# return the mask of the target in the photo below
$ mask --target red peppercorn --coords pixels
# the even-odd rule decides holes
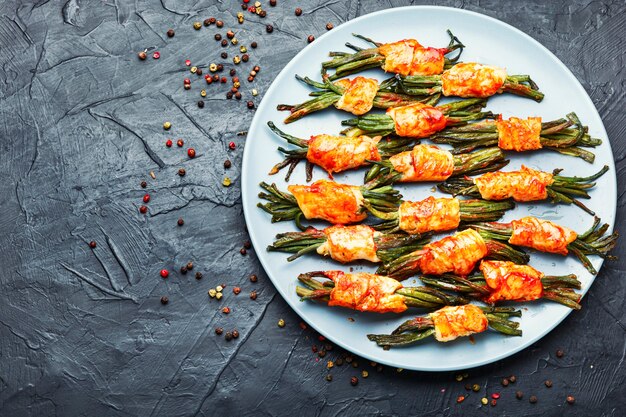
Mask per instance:
[[[226,77],[222,77],[220,81],[222,82],[220,83],[225,83],[227,82],[227,78]]]
[[[222,313],[225,314],[229,314],[231,311],[229,307],[223,307],[222,309]]]
[[[186,61],[185,59],[185,64],[186,66],[190,66],[191,64],[191,62],[188,58]]]
[[[307,39],[308,43],[312,43],[315,39],[316,38],[312,35],[309,35]]]
[[[319,341],[324,341],[326,340],[324,336],[323,335],[319,335],[318,338]]]
[[[171,147],[173,143],[171,139],[167,139],[166,144],[165,142],[166,147]]]
[[[196,154],[195,149],[193,148],[189,148],[187,152],[189,158],[195,158]]]
[[[295,14],[296,16],[300,16],[302,13],[302,9],[300,8],[296,8],[295,10]]]
[[[191,80],[189,78],[185,78],[184,80],[184,84],[191,84]]]
[[[140,213],[143,214],[147,213],[148,208],[146,207],[148,206],[143,205],[142,204],[139,208]]]
[[[249,278],[251,282],[255,283],[259,280],[258,279],[257,275],[253,274],[249,276]]]
[[[253,70],[254,71],[257,73],[260,72],[260,65],[259,67],[258,65],[254,67]]]
[[[150,200],[150,196],[149,194],[145,194],[143,197],[143,201],[144,203],[148,203]]]
[[[253,109],[255,107],[254,102],[250,101],[247,102],[247,106],[249,109]]]
[[[236,144],[232,141],[231,141],[228,146],[229,146],[230,149],[233,150],[236,148]]]
[[[235,94],[235,98],[238,100],[240,100],[242,98],[242,94],[240,92],[236,92]]]
[[[95,241],[91,241],[90,243],[89,241],[89,247],[93,249],[96,248],[97,244]]]
[[[167,32],[167,36],[171,38],[172,37],[174,37],[175,33],[176,32],[172,29],[169,29]]]
[[[272,6],[272,7],[276,6],[277,2],[276,0],[270,0],[270,6]]]
[[[182,139],[178,139],[177,141],[177,145],[178,147],[182,147],[184,145],[184,141]]]
[[[160,272],[160,276],[163,278],[167,278],[169,275],[169,271],[166,269],[162,269]]]
[[[239,287],[235,287],[233,288],[233,292],[236,296],[237,295],[241,292],[241,288]]]
[[[153,56],[153,59],[159,59],[160,57],[160,52],[156,51],[157,52],[154,52],[152,56]]]
[[[252,300],[256,300],[257,296],[257,292],[255,291],[251,291],[250,295],[250,299]]]
[[[458,396],[456,400],[457,403],[461,403],[465,400],[465,396],[461,395],[462,396]]]
[[[496,399],[496,400],[500,398],[500,394],[498,393],[494,393],[490,396],[494,399]]]
[[[183,226],[184,224],[184,220],[183,218],[179,218],[177,221],[178,226]]]
[[[213,75],[213,81],[216,82],[220,80],[220,78],[218,74],[214,74],[216,75]]]

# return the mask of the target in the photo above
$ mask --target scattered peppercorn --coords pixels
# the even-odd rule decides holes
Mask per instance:
[[[333,24],[329,22],[329,23],[326,24],[326,28],[327,30],[331,30],[335,27],[334,26]]]
[[[240,336],[239,335],[238,329],[237,331],[236,329],[232,331],[232,335],[234,339],[236,339]]]
[[[224,22],[220,20],[218,20],[216,21],[216,25],[218,28],[222,28],[224,26]]]
[[[184,221],[183,218],[179,218],[177,221],[178,226],[182,226],[184,225]]]
[[[167,278],[169,274],[169,271],[166,269],[162,269],[160,272],[160,276],[163,278]]]
[[[251,42],[250,46],[254,49],[256,49],[258,45],[257,42],[253,41],[254,42]]]
[[[227,341],[231,341],[233,337],[232,333],[230,332],[226,332],[225,336],[225,340]]]
[[[252,247],[252,243],[249,241],[245,241],[243,245],[245,247],[243,248],[250,249]]]
[[[227,78],[225,77],[221,77],[220,81],[221,83],[225,83],[227,82]]]
[[[217,327],[216,329],[215,327],[215,332],[217,335],[221,335],[223,332],[223,328],[221,327]]]
[[[267,14],[268,13],[264,10],[262,10],[258,13],[261,18],[265,18]]]
[[[228,145],[231,150],[234,150],[236,148],[236,144],[232,141],[228,143],[230,144]]]
[[[232,99],[233,97],[233,93],[229,91],[229,92],[226,93],[226,98],[228,99]]]
[[[567,403],[570,404],[570,405],[575,403],[575,397],[570,395],[569,394],[566,398]]]
[[[233,287],[233,293],[236,295],[240,294],[241,290],[241,288],[239,287]]]
[[[254,290],[250,292],[250,299],[252,300],[256,300],[257,296],[257,292]]]
[[[507,387],[508,386],[510,382],[509,379],[505,378],[501,381],[501,385],[505,387]]]
[[[319,349],[318,356],[321,358],[325,357],[327,352],[323,349],[321,349],[320,351]]]
[[[194,266],[193,262],[189,261],[186,265],[186,267],[188,270],[192,270]]]
[[[481,400],[481,404],[486,405],[490,402],[489,401],[488,398],[484,397]]]
[[[367,378],[369,376],[369,372],[367,370],[363,370],[361,373],[361,374],[363,378]]]
[[[181,274],[185,275],[188,271],[188,269],[184,266],[183,265],[180,269]]]
[[[156,51],[152,54],[153,59],[155,59],[155,60],[160,58],[160,52]]]
[[[141,60],[145,60],[147,57],[147,53],[144,51],[142,51],[138,53],[138,58]]]
[[[142,204],[139,208],[140,213],[143,214],[147,213],[147,208],[148,210],[147,206],[143,205]]]
[[[203,275],[201,272],[196,272],[195,277],[198,280],[202,279]]]
[[[254,71],[257,73],[260,72],[260,68],[261,70],[260,65],[259,67],[258,65],[254,67],[253,70]]]
[[[218,33],[214,35],[214,39],[218,41],[220,41],[222,38],[221,34]]]
[[[533,404],[537,403],[538,400],[536,396],[532,395],[534,396],[530,396],[529,401],[532,405]]]
[[[227,47],[228,45],[228,41],[226,39],[222,39],[220,44],[221,44],[222,47]]]
[[[359,381],[357,377],[355,376],[351,377],[351,378],[350,382],[352,386],[356,386],[357,385]]]
[[[475,392],[479,392],[481,387],[480,386],[479,384],[473,384],[472,386],[472,390]]]
[[[205,103],[204,102],[203,100],[199,100],[197,104],[199,108],[203,108]]]
[[[286,324],[284,320],[285,319],[279,319],[278,323],[278,327],[283,328],[284,328]]]
[[[188,157],[191,158],[195,158],[196,154],[195,149],[193,148],[189,148],[187,151]]]
[[[302,13],[302,9],[300,8],[296,8],[295,10],[295,14],[296,16],[300,16]]]
[[[494,399],[496,399],[496,400],[500,398],[500,394],[498,393],[494,393],[490,396]]]
[[[354,361],[353,361],[351,365],[352,365],[353,368],[357,368],[358,366],[358,362]]]
[[[170,299],[166,296],[162,296],[160,300],[161,304],[165,305],[168,304],[169,300]]]
[[[240,92],[236,92],[238,93],[235,93],[235,97],[238,101],[239,100],[242,98],[242,94]]]
[[[223,307],[222,309],[222,313],[227,314],[229,314],[231,311],[229,307]]]
[[[171,147],[173,142],[172,141],[171,139],[167,139],[165,144],[167,148],[168,147]]]
[[[456,401],[457,403],[461,403],[465,400],[465,396],[461,395],[457,397]]]
[[[249,278],[251,282],[255,283],[259,280],[258,279],[257,275],[253,274],[251,274]]]
[[[140,184],[141,188],[146,188],[147,186],[147,182],[144,180],[145,181],[141,181]]]
[[[558,358],[562,358],[564,355],[564,351],[560,349],[556,351],[556,355]]]
[[[547,388],[551,388],[553,385],[552,381],[550,380],[546,380],[544,383]]]
[[[168,122],[164,122],[163,127],[165,130],[169,130],[171,127],[171,122],[167,121]]]
[[[208,27],[209,26],[211,25],[211,20],[208,18],[203,21],[204,26]]]
[[[226,59],[228,56],[229,55],[225,52],[223,52],[220,54],[221,58]]]
[[[243,256],[245,256],[247,254],[247,250],[245,248],[241,248],[240,250],[240,254]]]
[[[516,381],[516,377],[515,375],[511,375],[508,379],[510,383],[515,383]]]
[[[523,397],[523,392],[518,390],[519,391],[516,391],[515,395],[517,399],[522,399]]]
[[[214,76],[213,74],[213,81],[217,82],[217,81],[221,80],[220,79],[219,75],[215,74]]]
[[[325,381],[331,382],[333,378],[331,374],[327,374],[325,378],[327,380]]]
[[[267,26],[266,24],[266,32],[268,33],[272,33],[274,29],[273,26],[268,24]]]
[[[243,62],[248,62],[249,60],[249,55],[246,53],[244,53],[241,58]]]
[[[312,35],[309,35],[307,39],[308,43],[312,43],[315,39],[316,38]]]
[[[214,24],[216,23],[216,19],[215,17],[211,17],[208,19],[210,24]]]
[[[491,406],[494,407],[497,405],[497,400],[493,399],[492,399],[490,403]]]
[[[232,30],[228,30],[226,35],[228,39],[233,39],[235,35],[235,34]]]
[[[186,170],[184,168],[180,168],[178,171],[178,175],[182,177],[186,175]]]
[[[337,358],[334,363],[335,363],[336,366],[342,366],[344,362],[343,358]]]
[[[197,75],[200,76],[201,76],[203,72],[201,68],[198,68],[196,72]]]
[[[89,247],[92,249],[95,249],[97,245],[98,244],[94,241],[90,241],[89,243]]]
[[[174,37],[175,33],[176,32],[172,29],[169,29],[167,32],[167,36],[171,38],[172,37]]]
[[[275,0],[270,0],[269,2],[270,6],[275,7],[277,3],[277,1]]]
[[[200,30],[202,26],[201,22],[194,22],[193,24],[193,28],[196,30]]]

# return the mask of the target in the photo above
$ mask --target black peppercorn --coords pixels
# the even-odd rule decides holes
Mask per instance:
[[[253,291],[250,292],[250,299],[252,300],[256,300],[257,296],[257,292],[253,290]]]
[[[300,16],[302,13],[302,9],[300,8],[296,8],[295,10],[295,14],[296,16]]]
[[[172,29],[169,29],[167,32],[167,36],[171,38],[172,37],[174,37],[175,33],[176,32]]]
[[[538,400],[536,396],[532,395],[534,396],[530,396],[529,401],[532,405],[533,404],[537,403]]]
[[[232,331],[232,335],[234,339],[236,339],[240,336],[239,335],[238,329],[237,331],[236,329]]]
[[[251,282],[255,283],[259,280],[258,279],[257,275],[253,274],[249,276],[251,277],[249,278]]]
[[[185,275],[188,271],[188,269],[184,266],[183,265],[180,269],[181,274]]]
[[[248,79],[247,77],[248,82],[253,82],[254,80],[254,76],[248,76]]]
[[[265,10],[261,10],[259,13],[259,15],[261,18],[265,18],[267,16],[267,12]]]
[[[224,67],[223,68],[223,64],[217,64],[217,71],[219,72],[223,71]]]
[[[207,27],[211,25],[211,20],[207,18],[207,20],[206,18],[203,22],[204,26],[208,26]]]
[[[553,385],[552,381],[550,380],[546,380],[544,383],[547,388],[551,388]]]
[[[184,221],[183,218],[179,218],[177,221],[178,226],[182,226],[184,225]]]
[[[203,72],[202,69],[198,68],[196,72],[196,75],[201,76]]]
[[[232,164],[231,161],[227,159],[226,161],[225,159],[223,166],[224,164],[224,168],[230,168]]]
[[[523,397],[523,392],[518,390],[519,391],[516,391],[515,395],[517,399],[522,399]]]
[[[236,71],[234,68],[229,71],[230,76],[234,76],[236,75]]]
[[[511,375],[508,379],[510,383],[515,383],[516,381],[516,377],[515,375]]]
[[[254,41],[250,44],[251,48],[256,49],[257,47],[258,46],[256,41]]]
[[[215,329],[215,333],[218,335],[221,335],[223,333],[223,329],[222,327],[218,327]]]
[[[208,19],[210,24],[214,24],[216,23],[216,19],[215,17],[211,17]]]
[[[178,171],[178,175],[182,177],[186,175],[186,170],[184,168],[180,168]]]
[[[233,93],[229,91],[229,92],[226,93],[226,98],[228,99],[232,99],[233,95]]]
[[[254,71],[257,73],[260,72],[260,68],[258,65],[254,67],[253,70]]]
[[[219,20],[216,21],[216,25],[218,28],[222,28],[224,25],[223,21]]]
[[[308,43],[312,43],[315,39],[316,38],[312,35],[309,35],[307,39]]]
[[[146,188],[147,186],[147,182],[145,181],[141,181],[140,185],[142,189],[143,188]]]
[[[222,39],[221,44],[222,47],[224,47],[228,46],[228,41],[226,39]]]
[[[196,272],[195,277],[198,280],[202,279],[203,275],[201,272]]]
[[[221,34],[218,33],[214,35],[214,39],[218,41],[220,41],[222,38]]]
[[[274,28],[273,27],[273,26],[268,24],[267,26],[266,24],[266,32],[268,33],[272,33]]]
[[[95,241],[91,241],[90,243],[89,241],[89,247],[93,249],[96,248],[97,244]]]
[[[162,302],[160,303],[164,305],[168,304],[169,300],[168,297],[164,296],[162,296],[160,300]]]
[[[219,75],[216,74],[212,76],[214,77],[212,78],[214,82],[216,82],[220,80],[220,79]]]
[[[248,62],[249,59],[249,55],[247,54],[243,54],[241,58],[243,62]]]
[[[221,58],[226,59],[228,56],[229,55],[225,52],[223,52],[220,54]]]
[[[355,376],[351,377],[351,378],[350,382],[352,386],[356,386],[357,385],[359,381],[357,377]]]
[[[562,358],[564,355],[564,351],[560,349],[556,351],[556,355],[558,358]]]
[[[199,108],[203,108],[205,103],[204,102],[203,100],[199,100],[197,104]]]
[[[325,379],[329,382],[333,381],[331,380],[333,379],[331,374],[327,374],[329,375],[326,375]]]
[[[250,101],[247,102],[247,106],[249,109],[253,109],[255,107],[254,102]]]
[[[335,365],[338,366],[342,366],[344,361],[343,358],[340,357],[335,360]]]
[[[243,245],[245,247],[243,248],[250,249],[252,247],[252,243],[249,241],[245,241]]]
[[[225,336],[225,340],[227,341],[231,341],[233,338],[233,336],[231,332],[226,332]]]
[[[275,7],[277,3],[277,1],[275,0],[270,0],[269,2],[270,6]]]
[[[242,96],[240,92],[238,92],[235,94],[235,98],[238,100],[239,100],[243,97]]]
[[[505,387],[509,385],[509,379],[505,378],[501,381],[501,385]]]
[[[240,250],[240,254],[242,255],[246,255],[247,254],[247,250],[245,248],[241,248]]]

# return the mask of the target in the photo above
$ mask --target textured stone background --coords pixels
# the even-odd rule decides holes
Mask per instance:
[[[583,303],[584,308],[535,345],[509,359],[468,372],[469,380],[503,393],[496,409],[480,406],[478,393],[457,405],[456,396],[466,392],[452,373],[377,372],[363,359],[357,369],[347,366],[333,369],[334,382],[325,382],[325,362],[341,353],[334,350],[319,362],[310,350],[318,335],[298,327],[299,318],[289,309],[260,270],[253,250],[244,258],[238,251],[246,239],[238,183],[244,138],[234,134],[246,129],[253,115],[242,102],[224,100],[226,86],[210,86],[205,109],[195,106],[198,95],[182,91],[183,59],[206,63],[219,61],[214,27],[195,32],[191,22],[215,15],[236,31],[243,45],[257,39],[259,47],[239,73],[258,63],[263,68],[254,85],[262,94],[282,67],[306,44],[306,35],[324,33],[326,21],[336,24],[383,8],[423,2],[401,1],[280,1],[264,21],[247,13],[244,26],[235,23],[240,1],[126,0],[3,1],[0,5],[0,194],[0,266],[0,416],[84,416],[273,415],[418,415],[443,416],[460,414],[610,416],[624,415],[625,342],[624,311],[626,259],[606,264]],[[600,111],[611,139],[620,178],[617,229],[623,230],[626,117],[624,111],[625,80],[626,4],[622,1],[576,1],[442,1],[437,4],[460,7],[494,16],[530,34],[556,54],[580,79]],[[198,150],[198,158],[189,161],[182,150],[163,147],[166,136],[181,137]],[[148,216],[138,214],[144,178],[153,197]],[[212,333],[215,326],[239,329],[241,337],[229,343]],[[206,278],[199,280],[174,272],[190,259]],[[138,62],[136,52],[148,47],[158,47],[163,58]],[[228,284],[223,301],[208,300],[207,290],[222,282]],[[231,158],[233,187],[222,188],[223,159]],[[371,375],[354,388],[348,381],[363,368]],[[516,374],[517,384],[504,390],[498,385],[501,377]],[[167,118],[175,125],[167,136],[160,125]],[[166,281],[157,276],[163,266],[173,271]],[[577,396],[576,406],[564,404],[567,393]],[[254,288],[260,295],[254,303],[246,295]],[[513,396],[518,388],[527,396],[519,403]],[[265,35],[265,23],[275,24],[274,34]],[[234,310],[226,317],[218,311],[226,304]],[[164,35],[170,26],[178,31],[172,40]],[[257,285],[247,281],[252,272],[260,274]],[[234,284],[244,289],[237,298],[230,291]],[[183,165],[189,174],[181,179],[175,173]],[[533,393],[540,399],[534,407],[526,399]],[[159,304],[162,294],[171,297],[169,306]],[[566,349],[565,358],[555,358],[557,348]],[[547,377],[555,382],[550,390],[542,385]],[[275,325],[280,317],[288,323],[283,330]],[[305,10],[300,18],[293,16],[297,5]],[[176,218],[185,217],[185,227],[176,227]],[[93,252],[86,244],[92,239],[99,243]],[[231,139],[239,145],[234,152],[227,149]],[[623,239],[615,253],[623,253]]]

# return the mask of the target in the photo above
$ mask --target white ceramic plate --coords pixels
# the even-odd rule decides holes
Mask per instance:
[[[493,64],[505,67],[509,74],[530,74],[546,95],[542,103],[509,95],[503,95],[490,99],[488,108],[505,116],[542,116],[545,121],[561,117],[574,110],[592,135],[603,140],[603,145],[595,149],[596,161],[593,165],[579,159],[550,152],[539,152],[515,155],[506,170],[517,168],[522,163],[548,171],[558,167],[564,168],[563,175],[589,175],[608,163],[611,170],[599,180],[588,206],[605,221],[613,225],[616,205],[616,183],[612,153],[603,124],[592,102],[576,78],[551,52],[527,35],[504,23],[486,16],[458,9],[428,6],[390,9],[360,17],[330,31],[302,50],[281,72],[267,92],[257,111],[249,131],[243,160],[242,187],[244,213],[252,241],[263,266],[281,295],[304,320],[329,339],[353,353],[374,361],[396,367],[426,371],[458,370],[490,363],[513,354],[530,345],[549,332],[571,312],[568,308],[551,302],[525,303],[521,326],[523,337],[507,337],[489,331],[475,336],[475,345],[466,338],[444,344],[431,340],[408,347],[385,351],[366,338],[366,333],[388,333],[408,317],[422,312],[411,310],[402,315],[362,313],[300,301],[295,292],[298,273],[316,270],[344,269],[349,267],[311,255],[288,264],[285,253],[269,253],[264,250],[277,233],[296,229],[293,223],[287,222],[272,224],[268,215],[257,207],[260,181],[275,182],[285,190],[284,172],[273,176],[266,175],[270,168],[282,158],[276,147],[285,144],[269,130],[265,123],[272,120],[282,129],[297,137],[307,138],[314,134],[325,133],[335,134],[341,130],[340,121],[354,116],[334,109],[328,109],[288,125],[281,123],[288,113],[275,110],[278,103],[294,104],[304,101],[311,90],[294,78],[294,74],[307,75],[318,80],[320,64],[331,50],[347,50],[343,44],[348,41],[366,46],[350,34],[359,33],[381,42],[391,42],[405,38],[416,38],[424,45],[442,47],[450,41],[445,30],[450,28],[467,47],[462,56],[463,61]],[[555,221],[581,232],[591,225],[592,217],[575,207],[546,204],[521,205],[502,220],[508,221],[528,214]],[[577,273],[586,291],[595,279],[575,258],[531,253],[531,265],[550,275]],[[432,184],[410,184],[399,188],[406,199],[422,199],[432,194]],[[361,185],[363,170],[335,177],[336,181]],[[303,162],[291,178],[290,184],[305,183]],[[365,74],[380,79],[386,78],[382,70],[371,70]],[[313,179],[325,178],[326,174],[316,167]],[[601,267],[601,259],[592,258],[595,268]],[[363,264],[356,269],[373,270],[372,266]],[[420,282],[410,279],[404,285]]]

